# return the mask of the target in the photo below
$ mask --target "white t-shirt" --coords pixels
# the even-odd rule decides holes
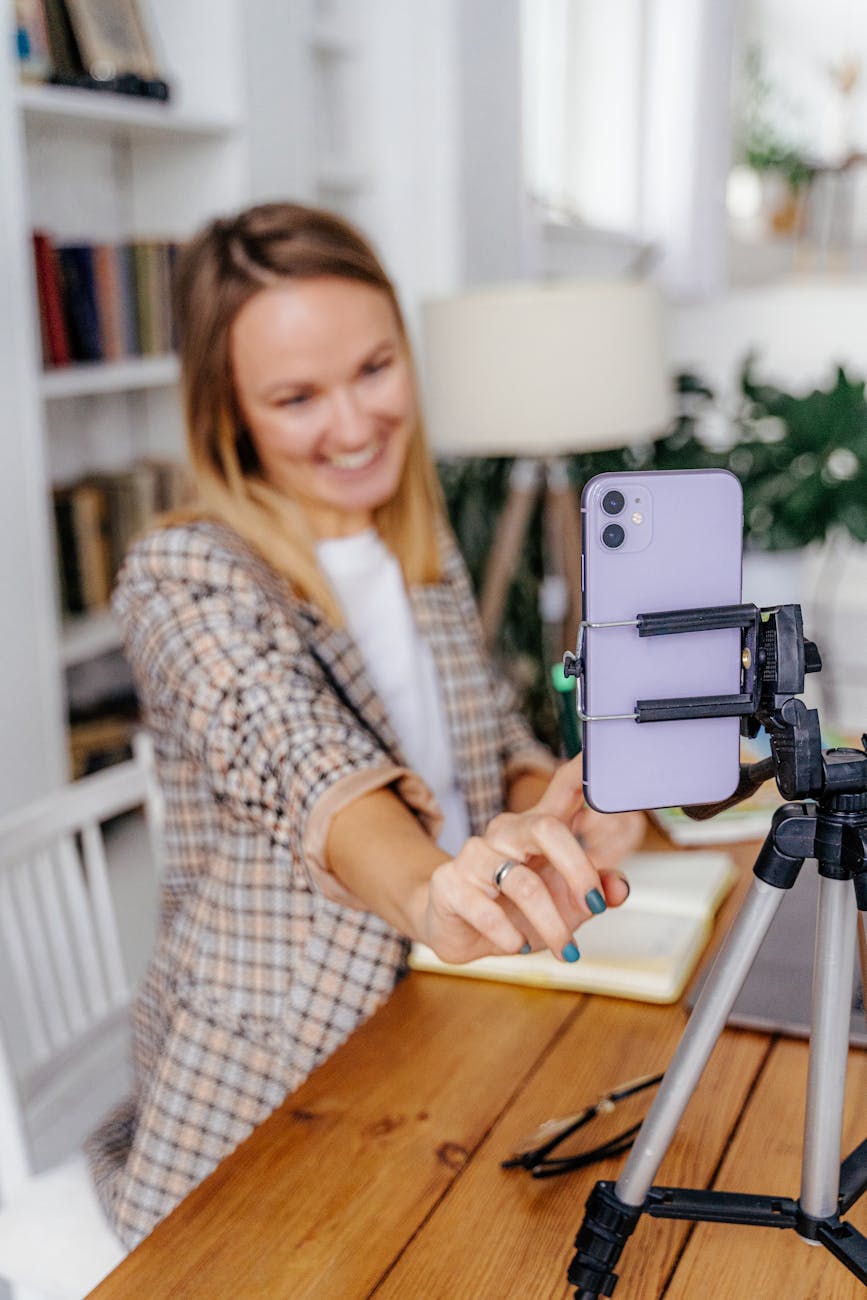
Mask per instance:
[[[430,648],[417,629],[399,564],[373,528],[344,538],[328,539],[317,544],[317,557],[334,590],[369,675],[383,702],[408,764],[426,781],[436,798],[445,817],[438,843],[453,856],[470,835],[466,804],[455,778],[454,763],[437,669]]]

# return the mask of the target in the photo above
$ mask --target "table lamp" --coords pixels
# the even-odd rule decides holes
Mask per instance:
[[[544,487],[545,570],[540,597],[543,624],[560,638],[556,656],[574,644],[580,612],[580,521],[578,494],[568,479],[567,455],[647,442],[665,430],[674,409],[663,344],[661,294],[649,282],[636,280],[584,279],[575,281],[490,285],[424,304],[422,352],[426,421],[433,452],[438,457],[515,457],[508,498],[498,523],[480,593],[480,608],[486,639],[493,646],[535,502]]]

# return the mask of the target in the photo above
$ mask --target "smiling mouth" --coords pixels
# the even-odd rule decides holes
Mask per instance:
[[[383,448],[384,442],[381,438],[356,451],[326,457],[326,462],[329,466],[339,470],[356,471],[366,468],[376,460]]]

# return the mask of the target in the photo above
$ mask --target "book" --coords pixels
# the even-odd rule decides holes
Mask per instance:
[[[138,240],[131,245],[131,249],[136,316],[138,328],[138,350],[143,356],[156,355],[160,352],[159,327],[161,309],[157,245],[152,241]]]
[[[60,245],[57,250],[60,264],[67,326],[73,359],[80,361],[99,361],[102,357],[102,342],[94,272],[94,250],[92,245],[84,244]]]
[[[45,231],[35,230],[32,236],[44,363],[49,366],[64,365],[70,361],[70,350],[66,324],[59,265],[56,250],[50,237]]]
[[[140,354],[139,331],[135,285],[135,272],[132,246],[127,243],[116,246],[116,259],[118,279],[119,310],[123,340],[124,355],[133,356]]]
[[[115,577],[133,539],[145,530],[158,510],[157,485],[156,473],[151,465],[138,462],[130,467],[113,471],[100,471],[89,476],[87,482],[103,491],[106,508],[110,574]]]
[[[774,784],[770,782],[749,799],[704,821],[695,821],[689,818],[682,808],[653,809],[651,815],[657,824],[674,844],[687,847],[762,840],[769,830],[773,813],[783,802]]]
[[[120,275],[116,247],[110,244],[98,244],[93,246],[93,262],[96,299],[102,345],[102,357],[108,361],[117,360],[126,355],[126,343],[122,316]]]
[[[78,560],[71,490],[56,487],[53,491],[53,505],[61,608],[68,613],[81,613],[85,611]]]
[[[738,876],[731,858],[726,853],[677,851],[670,853],[635,853],[623,866],[632,891],[625,904],[588,920],[575,934],[581,957],[576,963],[561,962],[549,952],[486,957],[459,966],[443,962],[429,947],[413,943],[408,963],[414,969],[551,988],[597,993],[656,1003],[670,1003],[679,999],[710,937],[714,915]]]
[[[111,577],[107,535],[106,502],[103,492],[93,484],[78,482],[67,486],[55,488],[53,492],[61,588],[61,606],[67,613],[82,613],[107,606],[110,596]]]
[[[43,0],[15,0],[16,43],[19,65],[19,73],[22,80],[42,82],[48,79],[52,69]]]

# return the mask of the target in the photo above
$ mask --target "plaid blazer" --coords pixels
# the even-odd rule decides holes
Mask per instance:
[[[391,786],[434,835],[441,819],[430,790],[406,765],[385,711],[348,633],[331,627],[228,528],[208,521],[155,530],[131,549],[114,596],[146,723],[154,734],[159,774],[166,802],[165,865],[158,944],[133,1012],[134,1093],[85,1144],[97,1189],[114,1229],[129,1247],[135,1244],[388,996],[405,968],[407,941],[346,891],[326,868],[324,849],[330,819],[348,802],[379,787]],[[457,771],[475,834],[503,807],[507,779],[516,771],[554,766],[514,711],[507,687],[494,677],[485,656],[472,591],[456,546],[443,529],[444,581],[410,590],[412,609],[438,667]]]

